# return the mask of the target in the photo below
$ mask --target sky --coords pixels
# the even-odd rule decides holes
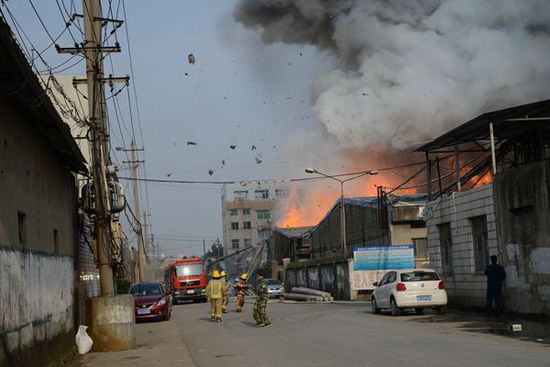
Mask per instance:
[[[316,51],[313,47],[281,44],[265,45],[258,33],[236,22],[232,15],[236,1],[194,0],[157,2],[153,7],[149,1],[126,0],[127,22],[139,105],[148,178],[191,180],[239,180],[296,177],[302,177],[304,168],[322,160],[322,154],[305,156],[303,149],[309,135],[319,134],[319,127],[311,111],[311,85],[318,74],[329,69],[333,62],[331,54]],[[209,244],[217,238],[222,239],[221,214],[221,185],[206,185],[149,184],[142,188],[142,200],[158,244],[169,254],[202,254],[202,238]],[[8,1],[7,6],[36,49],[41,49],[52,43],[28,1]],[[46,27],[54,38],[64,29],[60,10],[51,2],[33,1],[34,5]],[[122,27],[117,34],[123,53],[112,55],[115,75],[130,74],[127,43]],[[58,55],[52,46],[42,55],[51,67],[66,61],[69,55]],[[126,126],[130,130],[128,104],[123,91],[119,98]],[[80,75],[85,72],[83,62],[61,73]],[[74,42],[66,31],[57,42],[62,46],[71,46]],[[134,129],[139,130],[135,106],[133,102]],[[130,175],[127,167],[120,167],[119,176]],[[127,197],[133,203],[130,186],[125,182]],[[120,152],[114,151],[119,162],[128,159]],[[187,57],[192,52],[197,62],[191,66]],[[71,26],[75,38],[80,39],[77,28]],[[288,142],[298,136],[304,143]],[[255,162],[256,154],[261,154],[261,165]],[[123,144],[112,138],[114,147]],[[106,65],[107,73],[111,72],[110,60]],[[114,0],[111,4],[115,10],[119,2]],[[81,13],[81,5],[77,0],[76,9]],[[64,5],[70,10],[70,2],[65,0]],[[187,141],[193,141],[198,145],[186,145]],[[125,143],[129,145],[130,137],[126,136]],[[234,151],[229,145],[237,145]]]

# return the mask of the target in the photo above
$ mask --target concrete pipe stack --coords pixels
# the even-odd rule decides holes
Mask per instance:
[[[298,301],[315,302],[329,302],[335,300],[329,293],[313,289],[302,287],[293,287],[290,293],[285,294],[285,299]]]

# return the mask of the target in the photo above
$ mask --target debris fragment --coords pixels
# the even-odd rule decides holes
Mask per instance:
[[[197,143],[193,141],[187,141],[187,143],[185,143],[189,146],[190,145],[197,145]]]
[[[230,148],[233,150],[235,150],[237,146],[235,145],[230,145]]]
[[[187,76],[190,75],[186,72],[184,73],[186,77]]]
[[[221,161],[222,169],[225,165],[225,160],[223,160]]]
[[[210,169],[208,172],[209,175],[212,176],[214,172],[214,170]]]
[[[196,60],[194,55],[192,53],[188,55],[188,62],[191,64],[195,64]]]
[[[168,177],[170,177],[172,174],[172,172],[171,172],[166,175]]]
[[[258,157],[255,158],[257,164],[261,164],[262,162],[262,160]]]
[[[256,146],[254,145],[252,145],[251,150],[256,150]]]

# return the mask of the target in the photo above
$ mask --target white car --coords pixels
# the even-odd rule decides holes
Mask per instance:
[[[447,292],[446,294],[444,283],[435,271],[430,269],[415,269],[411,270],[402,270],[388,271],[379,282],[375,282],[371,302],[373,313],[378,314],[383,309],[390,309],[393,316],[397,316],[401,314],[402,310],[407,308],[414,309],[418,314],[422,314],[425,308],[435,308],[440,315],[445,312],[447,304]]]

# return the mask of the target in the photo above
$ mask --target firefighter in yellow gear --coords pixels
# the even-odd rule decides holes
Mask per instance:
[[[219,271],[215,270],[212,274],[212,278],[208,284],[206,288],[206,297],[208,297],[210,301],[211,307],[211,320],[217,322],[222,322],[222,305],[223,299],[226,294],[224,284],[221,279],[221,275]]]
[[[246,291],[247,289],[251,288],[251,286],[246,284],[247,278],[248,280],[248,275],[247,273],[243,273],[240,277],[239,281],[238,282],[235,286],[235,287],[237,294],[237,301],[236,312],[242,312],[243,307],[245,303],[245,299]]]
[[[222,311],[223,313],[227,313],[228,299],[228,295],[229,283],[227,279],[227,272],[222,270],[220,274],[221,275],[221,279],[225,293],[222,303]]]

